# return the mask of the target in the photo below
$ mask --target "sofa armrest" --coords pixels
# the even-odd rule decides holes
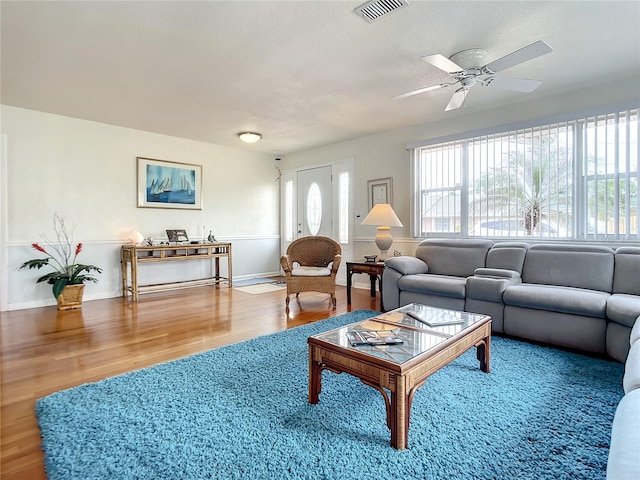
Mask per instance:
[[[385,260],[385,267],[393,269],[403,275],[423,274],[428,272],[428,265],[423,261],[415,257],[407,256],[397,256]]]
[[[492,268],[477,268],[474,272],[474,276],[479,277],[484,277],[502,279],[500,278],[513,279],[519,279],[521,276],[519,272],[512,270]]]
[[[630,348],[625,364],[625,370],[623,378],[623,389],[626,394],[636,389],[640,389],[640,343],[635,342]]]
[[[640,389],[636,389],[625,395],[619,403],[614,416],[611,433],[611,438],[606,475],[606,480],[634,480],[640,477],[640,463],[638,459],[638,445],[640,445]]]
[[[517,272],[512,272],[518,275],[516,276],[482,275],[476,275],[467,278],[466,289],[466,297],[469,299],[479,300],[497,303],[503,303],[503,295],[505,291],[509,286],[522,283],[520,276]],[[505,270],[497,270],[503,272],[510,272]],[[477,269],[480,270],[494,270],[492,269]]]

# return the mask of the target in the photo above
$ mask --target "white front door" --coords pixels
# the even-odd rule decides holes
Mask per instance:
[[[332,166],[324,166],[297,172],[297,223],[296,238],[307,236],[320,236],[333,237],[332,170]]]

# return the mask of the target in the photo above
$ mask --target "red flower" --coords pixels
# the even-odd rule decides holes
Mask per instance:
[[[76,246],[75,254],[76,256],[81,252],[82,248],[82,243],[78,243],[77,248]]]
[[[33,243],[32,246],[35,249],[46,254],[47,254],[46,250],[37,243]]]

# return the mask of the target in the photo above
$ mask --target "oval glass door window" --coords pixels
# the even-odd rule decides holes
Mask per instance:
[[[320,188],[318,184],[314,182],[310,186],[307,194],[306,211],[307,226],[312,235],[317,235],[320,229],[322,216],[322,198]]]

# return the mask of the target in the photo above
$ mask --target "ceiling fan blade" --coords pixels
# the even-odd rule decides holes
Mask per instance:
[[[553,50],[548,44],[543,41],[538,41],[531,44],[502,57],[488,64],[482,68],[482,72],[489,74],[499,72],[546,54],[552,52]]]
[[[440,69],[449,74],[461,72],[465,72],[465,70],[461,67],[452,61],[448,58],[440,54],[432,55],[421,57],[424,61]]]
[[[454,94],[450,100],[445,110],[445,111],[449,111],[455,109],[460,108],[464,102],[464,101],[469,90],[468,89],[460,88]]]
[[[438,89],[447,87],[448,86],[452,84],[437,84],[439,85],[435,85],[415,90],[392,97],[394,99],[399,99],[404,98],[415,95]]]
[[[531,93],[541,85],[543,81],[537,80],[516,78],[510,77],[490,77],[483,81],[483,85],[501,89],[514,91],[527,93]]]

